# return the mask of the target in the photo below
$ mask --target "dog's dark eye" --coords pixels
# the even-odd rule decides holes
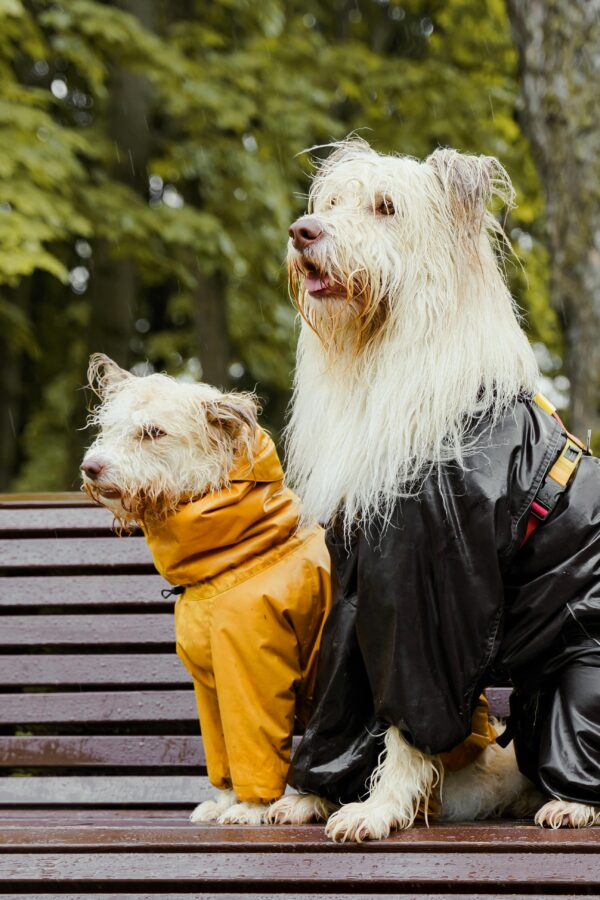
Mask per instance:
[[[375,211],[377,215],[386,216],[391,216],[395,214],[395,208],[390,196],[383,195],[376,198],[375,205]]]
[[[163,431],[160,427],[156,426],[145,426],[142,430],[141,435],[142,439],[156,439],[161,437],[166,436],[166,432]]]

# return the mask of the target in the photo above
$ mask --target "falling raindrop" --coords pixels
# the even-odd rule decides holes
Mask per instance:
[[[52,93],[56,98],[61,99],[65,99],[68,94],[68,90],[67,83],[63,77],[53,79],[50,85],[50,89]]]
[[[162,200],[165,205],[170,208],[177,209],[184,206],[184,199],[174,186],[170,185],[166,185],[162,195]]]
[[[244,147],[247,152],[251,153],[255,153],[258,147],[257,142],[255,138],[252,134],[244,134],[242,138],[242,142]]]

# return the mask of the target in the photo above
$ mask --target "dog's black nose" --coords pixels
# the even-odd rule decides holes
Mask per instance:
[[[300,251],[311,244],[317,241],[323,234],[323,230],[317,219],[309,216],[305,216],[300,218],[290,226],[289,232],[294,248]]]
[[[96,457],[91,457],[84,460],[81,466],[82,471],[91,479],[94,480],[98,478],[104,471],[106,467],[105,463],[100,459]]]

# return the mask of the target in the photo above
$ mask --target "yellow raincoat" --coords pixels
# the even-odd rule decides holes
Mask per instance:
[[[294,718],[306,721],[311,710],[321,629],[331,604],[330,562],[321,527],[297,531],[298,500],[283,484],[283,472],[272,440],[258,428],[251,464],[243,457],[230,474],[230,487],[185,504],[163,522],[146,525],[144,529],[158,572],[172,584],[187,586],[175,605],[177,653],[193,677],[210,781],[218,788],[232,787],[241,802],[270,802],[283,794],[289,767]]]

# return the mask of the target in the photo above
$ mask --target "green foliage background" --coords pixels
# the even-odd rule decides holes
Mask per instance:
[[[287,297],[283,264],[288,225],[304,208],[310,160],[303,149],[359,131],[379,150],[425,156],[439,144],[498,156],[514,179],[518,205],[507,222],[528,277],[515,262],[509,274],[546,369],[560,387],[561,337],[549,304],[540,191],[528,147],[516,123],[517,65],[503,0],[334,0],[330,3],[271,0],[123,0],[119,3],[94,0],[0,0],[0,376],[0,487],[24,491],[76,488],[85,417],[84,385],[87,355],[101,349],[140,373],[147,366],[228,386],[255,387],[264,399],[266,421],[275,432],[280,428],[288,395],[294,353],[295,315]]]

